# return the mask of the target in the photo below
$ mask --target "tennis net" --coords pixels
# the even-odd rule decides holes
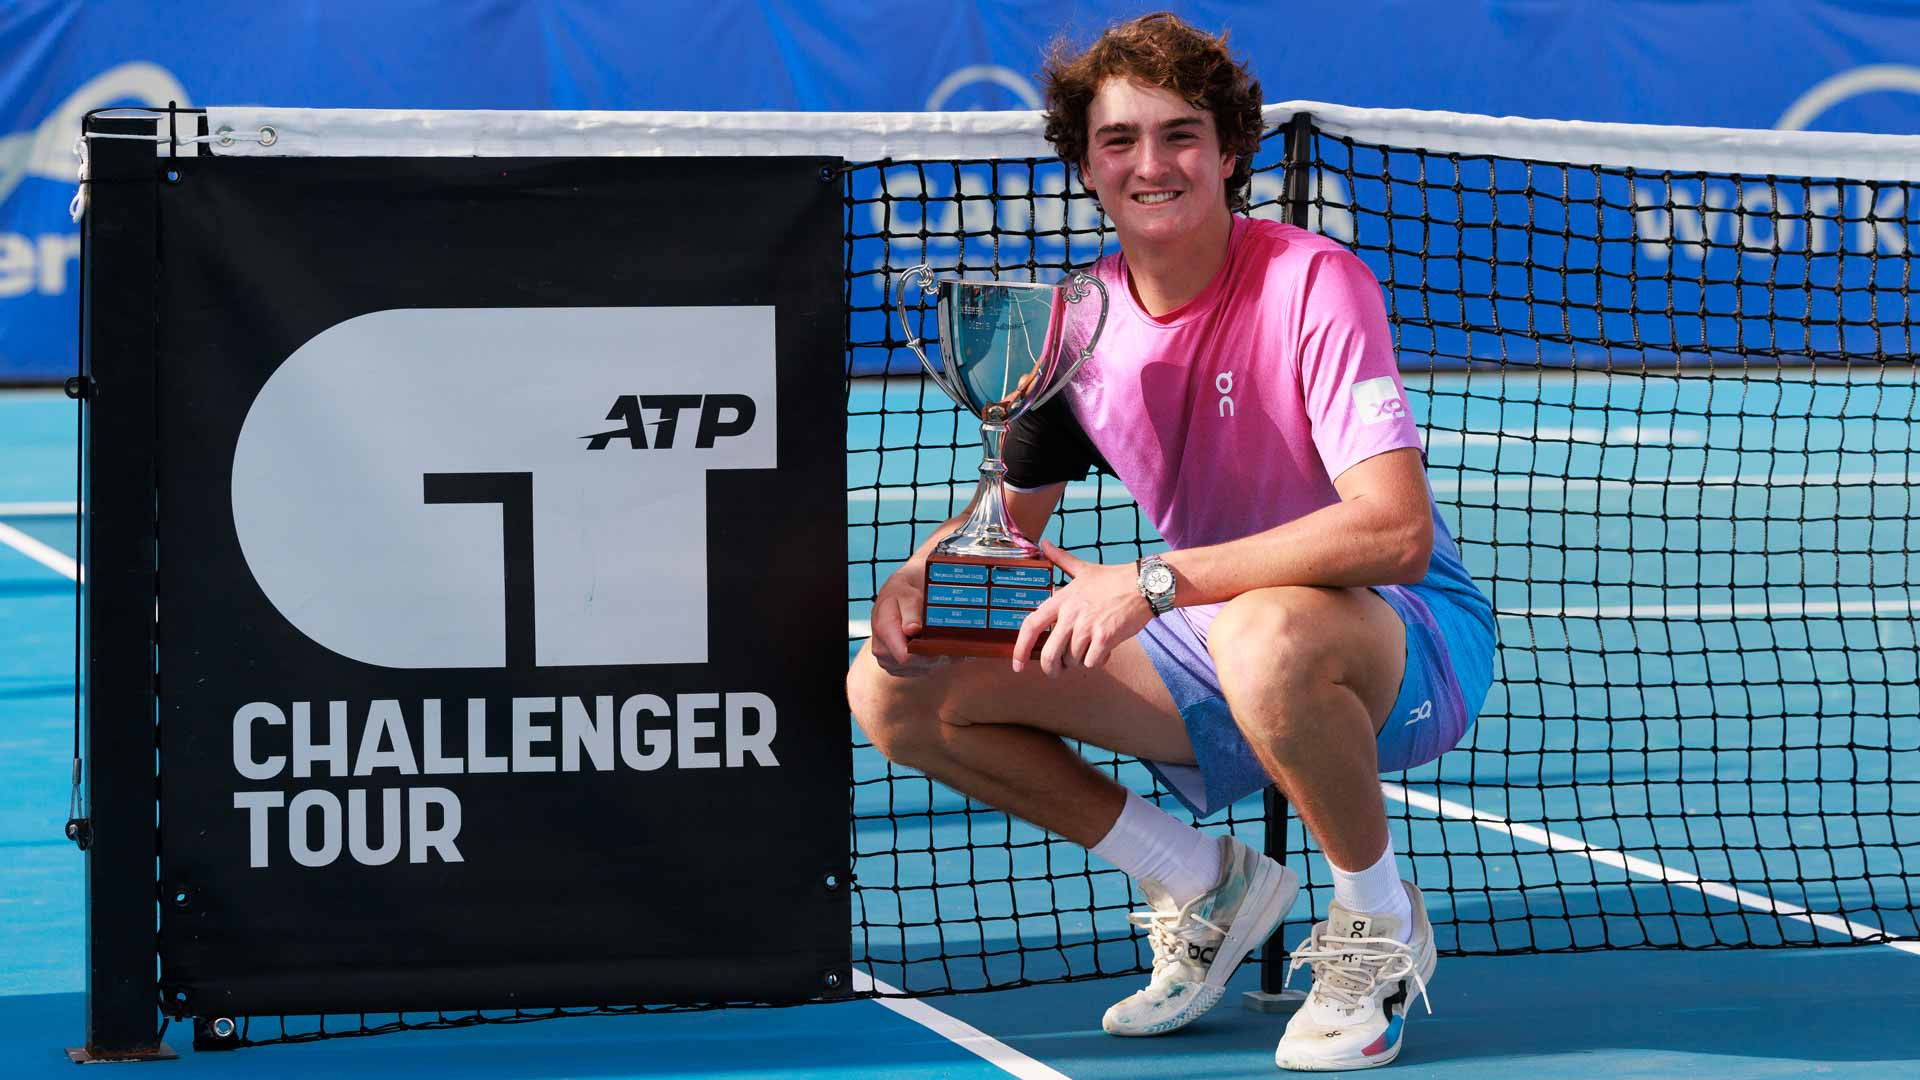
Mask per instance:
[[[1395,848],[1427,896],[1441,952],[1460,954],[1891,943],[1917,950],[1915,864],[1920,861],[1920,653],[1915,641],[1917,405],[1912,251],[1920,236],[1920,139],[1552,123],[1292,103],[1274,106],[1253,182],[1253,213],[1312,228],[1351,246],[1379,277],[1439,503],[1500,620],[1496,685],[1467,741],[1432,765],[1383,779]],[[887,305],[899,272],[924,262],[943,275],[1046,279],[1115,247],[1097,205],[1050,155],[1035,114],[932,114],[906,117],[645,116],[645,146],[594,116],[590,152],[835,155],[857,163],[844,169],[849,646],[859,641],[874,592],[917,542],[970,497],[981,450],[974,424],[920,374]],[[1150,957],[1123,915],[1140,904],[1126,878],[1081,850],[887,762],[854,729],[850,803],[855,991],[883,995],[984,990],[1143,971]],[[1049,534],[1083,556],[1122,562],[1163,546],[1116,480],[1095,475],[1071,485]],[[240,1044],[656,1008],[613,1004],[573,1009],[241,1020]],[[1275,943],[1296,942],[1331,897],[1326,865],[1273,801],[1252,798],[1205,825],[1284,852],[1308,889]],[[1139,763],[1084,747],[1099,768],[1171,807],[1171,797]]]
[[[1849,944],[1913,938],[1920,843],[1920,689],[1916,689],[1916,415],[1914,245],[1920,238],[1920,139],[1523,121],[1295,103],[1268,108],[1271,132],[1255,165],[1252,214],[1298,223],[1349,244],[1382,280],[1405,381],[1424,430],[1431,481],[1470,571],[1495,602],[1501,642],[1494,690],[1466,742],[1434,764],[1384,779],[1394,844],[1430,904],[1440,951],[1457,954]],[[923,261],[945,275],[1046,279],[1115,247],[1096,204],[1039,145],[1037,121],[1003,157],[922,138],[913,152],[847,172],[849,622],[858,639],[874,591],[926,532],[965,504],[980,453],[973,427],[919,371],[885,309],[897,273]],[[1142,970],[1151,959],[1123,916],[1137,901],[1123,876],[1078,849],[885,762],[854,731],[855,962],[901,993],[980,989]],[[1100,475],[1072,485],[1050,535],[1086,557],[1124,561],[1162,546],[1116,480]],[[1280,839],[1309,896],[1274,942],[1293,942],[1332,895],[1326,866],[1298,826]],[[1253,798],[1209,826],[1266,843],[1266,807]],[[1141,766],[1087,747],[1088,758],[1173,808]]]

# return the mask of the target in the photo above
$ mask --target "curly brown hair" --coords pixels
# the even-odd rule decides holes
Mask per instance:
[[[1210,111],[1223,150],[1236,155],[1235,167],[1224,183],[1229,209],[1240,213],[1248,209],[1252,161],[1263,135],[1261,86],[1228,50],[1225,33],[1216,36],[1197,29],[1170,12],[1157,12],[1111,26],[1088,48],[1078,51],[1066,39],[1057,39],[1050,45],[1042,73],[1046,102],[1045,135],[1061,158],[1079,171],[1088,151],[1087,117],[1100,86],[1109,78],[1124,77],[1171,91],[1196,107]]]

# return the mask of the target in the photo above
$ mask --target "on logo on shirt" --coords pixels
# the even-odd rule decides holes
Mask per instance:
[[[1235,416],[1235,404],[1231,394],[1234,386],[1233,371],[1222,371],[1215,379],[1215,389],[1221,395],[1218,404],[1219,416],[1223,418]]]
[[[1362,423],[1370,425],[1399,419],[1408,415],[1408,407],[1393,379],[1384,376],[1355,383],[1351,390],[1355,409]]]

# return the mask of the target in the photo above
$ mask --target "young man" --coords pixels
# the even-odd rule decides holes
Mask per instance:
[[[1132,917],[1148,929],[1156,957],[1149,985],[1109,1009],[1102,1026],[1115,1035],[1157,1035],[1183,1027],[1218,1002],[1232,969],[1270,934],[1298,894],[1296,875],[1227,836],[1215,840],[1118,786],[1066,747],[1063,735],[1143,759],[1199,818],[1275,782],[1320,843],[1334,872],[1334,904],[1293,958],[1312,965],[1315,985],[1276,1049],[1281,1067],[1316,1070],[1384,1065],[1399,1053],[1404,1012],[1434,971],[1433,936],[1417,889],[1399,876],[1376,775],[1430,761],[1460,740],[1490,687],[1494,637],[1490,605],[1464,572],[1426,481],[1419,436],[1398,377],[1379,287],[1363,263],[1337,244],[1291,226],[1241,217],[1260,128],[1258,87],[1218,40],[1164,14],[1116,25],[1081,55],[1055,54],[1047,66],[1048,137],[1103,205],[1121,248],[1095,266],[1113,301],[1097,352],[1062,396],[1015,427],[1007,442],[1009,508],[1030,535],[1039,536],[1065,485],[1096,465],[1118,474],[1172,550],[1134,565],[1089,564],[1047,543],[1043,549],[1072,579],[1024,623],[1013,662],[931,662],[906,651],[923,611],[923,559],[945,525],[878,591],[869,641],[848,673],[853,714],[884,755],[1084,846],[1134,877],[1153,909]]]

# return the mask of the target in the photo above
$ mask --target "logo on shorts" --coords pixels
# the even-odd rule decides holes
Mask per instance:
[[[1411,726],[1421,721],[1431,718],[1434,710],[1431,699],[1425,701],[1410,711],[1409,718],[1405,721],[1405,726]]]
[[[1399,389],[1392,378],[1385,376],[1356,383],[1350,388],[1355,409],[1364,424],[1372,425],[1402,418],[1408,415],[1408,407]]]

